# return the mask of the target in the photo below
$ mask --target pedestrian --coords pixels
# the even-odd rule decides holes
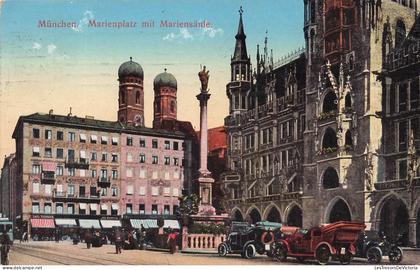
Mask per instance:
[[[25,230],[22,235],[23,241],[24,242],[28,242],[28,234]]]
[[[59,242],[60,234],[58,227],[55,231],[55,242],[58,243]]]
[[[115,240],[116,254],[121,254],[122,244],[124,240],[123,238],[123,234],[119,229],[115,229],[114,236],[115,234]]]
[[[87,245],[87,249],[90,249],[92,241],[93,235],[92,236],[92,231],[90,230],[86,230],[85,235],[84,234],[85,241]]]
[[[10,248],[10,244],[11,246],[12,242],[9,237],[9,235],[5,232],[7,231],[3,231],[0,241],[1,247],[1,264],[4,265],[8,265],[9,263],[8,259],[8,255]]]
[[[174,230],[173,232],[169,226],[169,228],[168,241],[167,241],[169,248],[171,254],[174,254],[176,251],[177,238],[177,234]]]

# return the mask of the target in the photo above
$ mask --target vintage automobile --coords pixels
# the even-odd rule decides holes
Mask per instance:
[[[334,259],[338,260],[343,264],[349,264],[356,251],[354,244],[357,239],[359,234],[365,227],[365,225],[361,223],[347,222],[337,222],[333,223],[311,228],[309,230],[303,229],[298,229],[292,234],[283,239],[275,242],[272,247],[273,248],[272,253],[277,260],[284,261],[289,257],[294,257],[300,262],[304,262],[305,259],[311,259],[315,258],[320,264],[325,264]]]
[[[276,240],[284,238],[284,231],[288,231],[297,229],[297,227],[288,227],[284,226],[280,223],[263,221],[251,226],[244,222],[233,222],[230,234],[228,236],[227,240],[218,246],[218,252],[219,256],[225,256],[230,253],[240,253],[242,257],[249,259],[255,257],[257,253],[261,255],[266,254],[272,257],[271,248],[271,244]]]
[[[395,244],[389,242],[384,235],[372,230],[366,230],[368,231],[361,232],[358,239],[355,244],[356,248],[356,257],[361,257],[367,259],[369,263],[375,264],[379,264],[381,261],[383,256],[388,256],[390,262],[394,264],[400,263],[403,258],[403,253],[402,249]]]

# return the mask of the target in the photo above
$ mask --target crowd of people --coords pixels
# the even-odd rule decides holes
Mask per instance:
[[[153,234],[149,234],[149,231],[141,225],[141,228],[130,229],[119,227],[113,227],[112,230],[100,230],[93,227],[89,229],[85,229],[71,230],[64,233],[63,229],[58,228],[47,238],[50,240],[55,240],[55,242],[60,242],[64,234],[67,234],[74,244],[76,245],[83,241],[86,245],[87,249],[94,247],[100,247],[105,244],[111,244],[115,245],[116,254],[120,254],[123,249],[144,249],[153,242]],[[175,253],[178,240],[178,233],[169,227],[166,231],[167,239],[166,244],[169,249],[170,253]],[[16,230],[15,233],[16,238],[19,239],[20,243],[28,241],[30,237],[26,230]]]

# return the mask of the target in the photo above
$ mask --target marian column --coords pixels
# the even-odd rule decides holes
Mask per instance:
[[[207,167],[208,145],[208,139],[207,116],[207,102],[210,97],[208,86],[209,72],[204,65],[203,69],[198,73],[201,83],[200,93],[196,96],[200,103],[200,163],[198,183],[199,183],[199,195],[201,199],[199,212],[209,214],[214,214],[215,210],[212,204],[212,185],[214,181]]]

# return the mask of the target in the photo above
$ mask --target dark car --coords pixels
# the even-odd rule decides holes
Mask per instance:
[[[402,249],[395,244],[389,242],[384,235],[372,230],[366,230],[368,231],[361,232],[358,239],[355,244],[356,246],[356,257],[367,258],[368,262],[374,264],[379,264],[381,261],[383,256],[388,256],[390,262],[395,264],[401,262],[403,258],[403,253]]]
[[[102,233],[97,231],[93,234],[92,241],[92,247],[100,247],[105,244],[107,243],[106,236]]]
[[[262,222],[258,222],[255,226],[244,223],[233,222],[231,230],[226,241],[225,241],[218,246],[218,250],[219,256],[225,256],[229,253],[240,253],[243,258],[253,258],[257,253],[261,255],[266,254],[271,257],[271,245],[275,240],[283,237],[282,227],[284,228],[281,223],[268,222],[264,221]]]

